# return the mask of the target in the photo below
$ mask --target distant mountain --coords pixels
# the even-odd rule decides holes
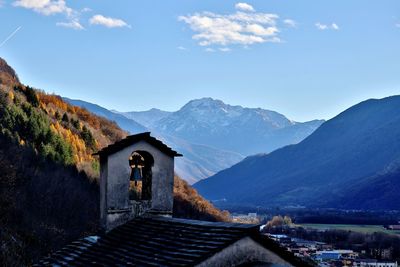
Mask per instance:
[[[156,136],[170,146],[173,147],[185,156],[174,159],[176,160],[175,170],[177,174],[178,174],[191,184],[192,184],[200,180],[211,176],[218,172],[235,164],[243,159],[243,156],[238,153],[218,149],[205,145],[191,143],[179,138],[170,136],[165,134],[160,134],[154,131],[152,135]]]
[[[159,109],[153,108],[152,109],[145,111],[120,112],[116,111],[114,111],[121,114],[125,116],[130,119],[134,120],[145,126],[149,128],[154,128],[154,125],[160,120],[166,117],[171,114],[171,112],[163,111]]]
[[[276,112],[260,109],[254,109],[228,105],[219,100],[215,100],[210,97],[190,101],[179,110],[175,112],[168,112],[153,108],[147,111],[121,112],[108,110],[99,106],[80,100],[66,100],[71,103],[86,108],[95,114],[104,116],[109,119],[116,121],[121,128],[129,131],[127,120],[121,122],[120,115],[136,123],[136,121],[148,128],[156,136],[162,139],[168,144],[184,154],[183,158],[177,159],[176,170],[178,174],[190,183],[193,183],[213,175],[217,172],[229,167],[243,159],[242,155],[269,152],[289,144],[298,143],[315,130],[323,121],[318,120],[302,123],[295,122]]]
[[[317,120],[304,123],[295,122],[288,119],[283,115],[276,112],[257,108],[246,108],[239,106],[231,106],[221,101],[210,98],[204,98],[193,100],[186,104],[179,111],[174,112],[155,122],[152,127],[156,129],[161,133],[181,138],[193,143],[204,144],[217,148],[230,151],[234,151],[243,155],[248,155],[259,153],[269,152],[289,144],[298,143],[310,134],[324,122],[321,120]]]
[[[161,133],[156,130],[146,128],[132,119],[125,117],[126,113],[112,112],[98,105],[80,100],[74,100],[63,98],[68,102],[79,107],[83,107],[97,115],[102,116],[117,123],[121,128],[131,133],[147,131],[152,131],[152,135],[162,140],[168,145],[172,147],[184,155],[184,157],[176,159],[176,163],[175,170],[178,175],[183,178],[191,184],[212,175],[221,170],[229,167],[243,159],[243,156],[238,153],[215,148],[201,144],[194,144],[180,138],[169,135],[165,133]],[[147,125],[151,125],[148,121],[154,121],[161,116],[166,115],[166,112],[153,110],[142,112],[128,112],[132,115],[137,116]],[[147,121],[143,119],[147,117],[152,117]]]
[[[321,125],[315,132],[298,144],[285,147],[266,155],[249,157],[230,168],[222,171],[217,174],[194,185],[202,195],[209,199],[225,199],[229,202],[244,203],[256,205],[299,205],[325,207],[400,209],[400,202],[394,190],[400,187],[400,180],[399,171],[388,171],[397,170],[400,164],[400,96],[394,96],[378,100],[371,99],[354,106]]]
[[[123,115],[112,112],[98,105],[83,101],[79,100],[70,99],[63,96],[63,100],[73,105],[81,107],[86,109],[91,112],[95,114],[106,118],[117,123],[119,127],[133,134],[148,131],[146,127],[135,121],[127,118]]]

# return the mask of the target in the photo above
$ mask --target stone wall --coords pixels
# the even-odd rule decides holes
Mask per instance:
[[[173,205],[174,158],[167,155],[160,151],[156,148],[144,141],[140,141],[117,152],[108,156],[108,158],[101,158],[100,202],[101,224],[107,231],[123,223],[136,216],[141,214],[146,210],[159,211],[163,213],[172,213]],[[144,204],[136,203],[129,200],[129,191],[130,173],[131,171],[128,160],[132,152],[138,150],[146,151],[151,154],[154,160],[154,164],[152,168],[152,196],[150,201],[139,201]]]

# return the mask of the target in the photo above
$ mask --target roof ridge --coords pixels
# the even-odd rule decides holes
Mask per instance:
[[[181,157],[182,155],[165,144],[160,140],[156,139],[155,137],[151,136],[151,132],[145,132],[126,136],[125,138],[118,141],[103,148],[97,152],[91,155],[107,156],[115,153],[123,149],[128,146],[143,140],[147,142],[155,147],[169,156],[174,157]]]
[[[195,220],[191,219],[175,218],[171,218],[159,216],[149,217],[151,218],[142,217],[136,218],[133,220],[137,219],[142,220],[150,220],[158,222],[166,222],[168,223],[173,222],[179,224],[186,225],[190,225],[200,227],[215,228],[221,229],[225,229],[248,230],[255,229],[259,230],[260,224],[244,224],[240,223],[218,222],[214,222]]]

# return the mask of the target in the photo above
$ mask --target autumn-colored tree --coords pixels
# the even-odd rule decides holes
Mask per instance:
[[[293,225],[293,223],[291,217],[290,217],[286,215],[285,217],[284,215],[283,221],[284,225]]]
[[[197,191],[186,182],[179,177],[175,175],[174,182],[174,211],[173,209],[174,216],[178,217],[195,219],[211,221],[224,221],[226,222],[231,221],[230,215],[228,211],[221,211],[212,205],[209,201],[205,200],[202,196],[197,193]]]
[[[272,216],[274,217],[269,221],[266,224],[266,228],[279,227],[286,225],[289,226],[293,225],[292,220],[289,216],[285,216],[283,217],[280,215],[276,216]]]

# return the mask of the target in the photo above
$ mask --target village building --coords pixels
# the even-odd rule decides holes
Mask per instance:
[[[374,259],[358,259],[354,261],[353,266],[356,267],[398,267],[398,263],[397,262],[389,261],[382,261]]]
[[[96,153],[100,158],[101,171],[100,180],[100,223],[102,230],[97,236],[90,236],[74,242],[40,262],[37,266],[197,266],[272,266],[308,266],[304,262],[280,246],[274,241],[260,234],[259,225],[200,221],[173,218],[174,158],[183,156],[147,133],[149,132],[129,136],[120,141],[108,146]]]

